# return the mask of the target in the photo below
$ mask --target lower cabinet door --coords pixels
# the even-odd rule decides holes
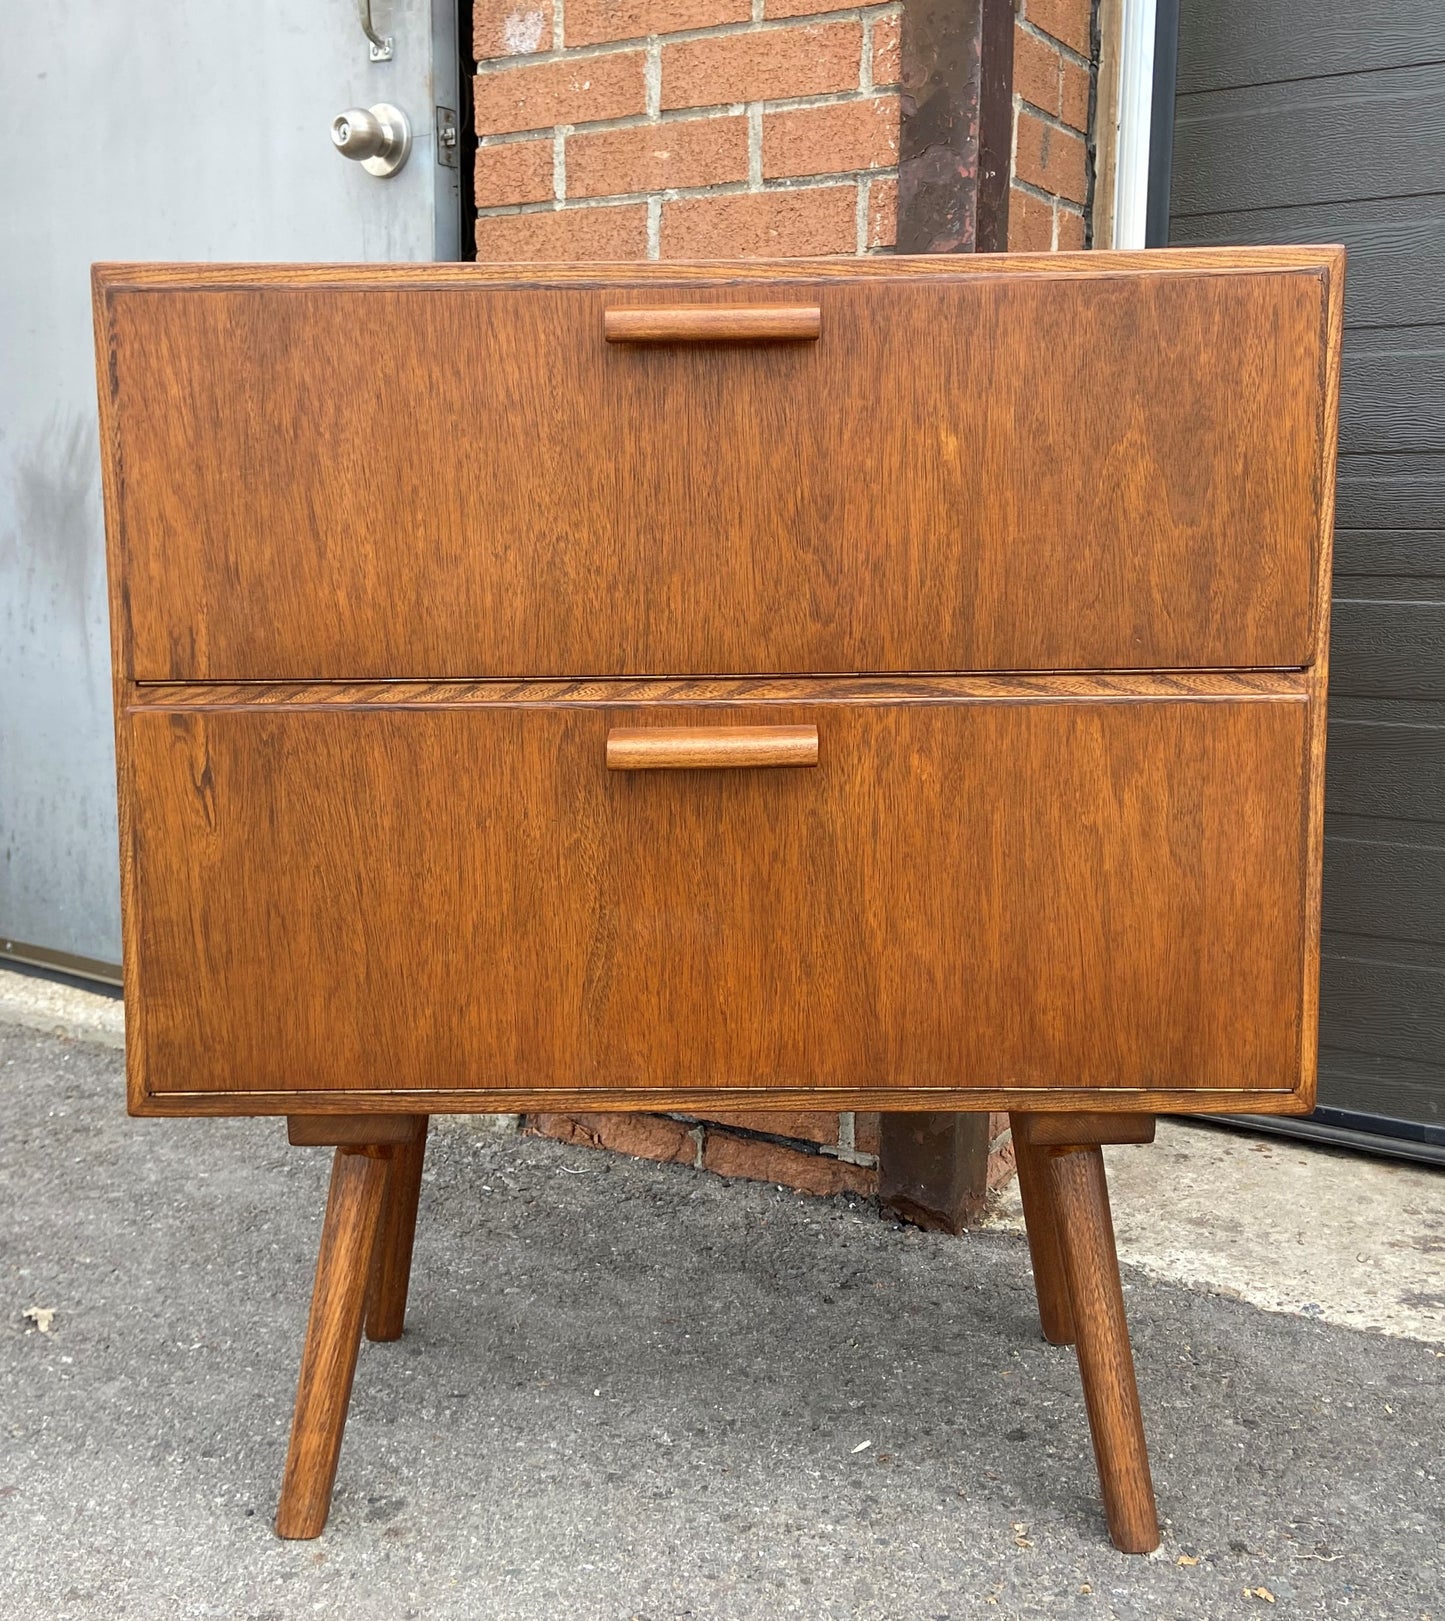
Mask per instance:
[[[1151,698],[632,708],[475,702],[401,708],[271,704],[129,709],[123,749],[130,847],[126,889],[133,1107],[168,1094],[222,1093],[244,1113],[247,1093],[614,1088],[1298,1089],[1314,1066],[1307,989],[1313,964],[1304,789],[1308,707],[1303,698]],[[707,733],[736,727],[788,729],[748,738]],[[639,741],[627,732],[654,727],[682,735]]]

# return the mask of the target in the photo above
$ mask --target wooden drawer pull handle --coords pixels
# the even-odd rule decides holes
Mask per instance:
[[[604,313],[604,337],[609,343],[664,344],[683,342],[738,343],[816,341],[820,333],[820,311],[818,307],[738,307],[694,306],[678,308],[644,307],[608,308]]]
[[[815,725],[750,727],[644,728],[610,728],[606,744],[606,764],[610,770],[695,769],[815,766],[818,761],[818,732]]]

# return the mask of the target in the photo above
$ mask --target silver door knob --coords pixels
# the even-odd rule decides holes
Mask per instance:
[[[405,163],[411,147],[411,132],[408,119],[401,110],[389,104],[379,103],[369,109],[351,108],[338,115],[331,124],[331,137],[336,148],[344,157],[360,161],[368,173],[381,177],[394,175]]]

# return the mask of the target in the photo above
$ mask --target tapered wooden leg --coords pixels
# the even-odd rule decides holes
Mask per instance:
[[[1050,1344],[1065,1345],[1074,1343],[1074,1327],[1060,1248],[1046,1151],[1026,1141],[1026,1129],[1019,1114],[1012,1114],[1010,1120],[1042,1332]]]
[[[389,1174],[389,1148],[368,1150],[342,1147],[335,1155],[298,1386],[293,1422],[275,1528],[282,1538],[304,1539],[317,1537],[326,1524],[358,1354],[364,1307]]]
[[[1057,1233],[1071,1306],[1083,1386],[1108,1524],[1114,1544],[1124,1552],[1148,1553],[1159,1545],[1160,1537],[1120,1280],[1101,1148],[1088,1147],[1045,1149],[1057,1223]]]
[[[371,1341],[393,1341],[403,1333],[426,1141],[427,1119],[422,1116],[415,1140],[394,1149],[374,1258],[365,1318],[365,1333]]]

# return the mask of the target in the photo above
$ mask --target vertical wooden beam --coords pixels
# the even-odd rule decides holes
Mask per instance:
[[[981,6],[978,188],[975,230],[975,252],[1003,252],[1007,250],[1013,143],[1013,60],[1016,7],[1012,0],[983,0]]]
[[[1098,39],[1098,61],[1093,84],[1092,125],[1094,160],[1090,182],[1090,205],[1091,245],[1105,250],[1114,246],[1115,189],[1118,146],[1118,130],[1123,0],[1099,0],[1094,20]]]
[[[897,1113],[883,1113],[880,1118],[879,1196],[882,1206],[926,1229],[956,1234],[982,1215],[986,1193],[988,1146],[988,1116],[962,1113]]]
[[[902,72],[897,250],[901,253],[946,253],[1001,250],[1006,246],[1012,136],[1012,68],[1014,13],[1009,0],[904,0],[901,24]]]
[[[904,0],[901,21],[902,72],[897,253],[1003,251],[1007,243],[1012,131],[1012,74],[1014,11],[1010,0]],[[879,1190],[883,1206],[924,1227],[956,1233],[982,1214],[987,1191],[989,1120],[987,1114],[883,1114],[880,1131]]]

